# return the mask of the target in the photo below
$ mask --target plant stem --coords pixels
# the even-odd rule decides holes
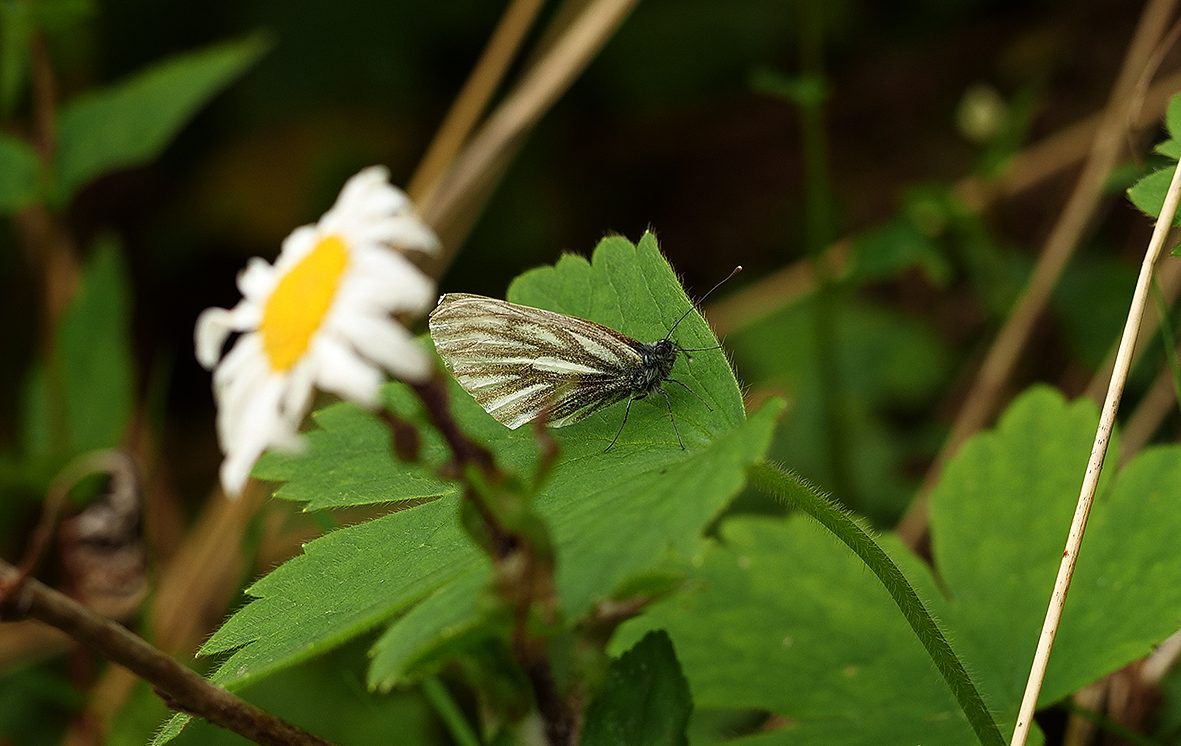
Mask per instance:
[[[0,609],[10,617],[35,619],[55,627],[107,659],[127,668],[149,682],[170,707],[198,716],[260,744],[308,746],[326,746],[328,742],[266,712],[208,681],[120,625],[98,615],[64,595],[31,578],[22,578],[19,569],[0,560]]]
[[[580,723],[575,707],[564,697],[555,677],[549,655],[549,636],[534,631],[534,614],[541,614],[544,629],[553,623],[558,606],[554,580],[554,565],[547,537],[528,522],[526,505],[505,505],[505,498],[524,502],[528,498],[521,494],[504,495],[506,476],[497,468],[491,453],[481,445],[469,439],[451,415],[446,382],[437,372],[429,381],[411,386],[423,404],[429,418],[448,444],[456,463],[458,476],[464,477],[464,501],[478,514],[483,535],[473,532],[473,536],[491,557],[497,574],[496,590],[513,612],[514,622],[510,643],[512,654],[531,683],[536,704],[544,724],[548,741],[553,746],[566,746],[576,741]],[[506,522],[505,513],[514,516]]]
[[[823,420],[828,466],[834,491],[846,505],[857,507],[848,461],[849,453],[843,387],[838,348],[838,305],[833,278],[824,261],[824,250],[834,237],[833,198],[830,181],[824,111],[827,94],[799,97],[801,146],[803,154],[805,198],[805,234],[806,248],[817,282],[812,329],[816,352],[817,380]],[[802,3],[801,44],[801,71],[805,78],[814,81],[818,87],[825,88],[823,73],[823,4],[818,0],[806,0]]]
[[[1151,286],[1154,267],[1162,251],[1181,197],[1181,163],[1178,163],[1143,261],[1121,340],[1112,377],[1102,409],[1091,453],[1084,476],[1080,494],[1028,679],[1011,742],[1012,746],[1022,746],[1027,740],[1038,698],[1045,676],[1054,639],[1061,619],[1096,490],[1127,377]]]
[[[798,477],[770,464],[760,463],[752,467],[752,481],[757,488],[808,513],[851,549],[882,582],[948,685],[981,743],[990,746],[1004,745],[1003,736],[978,690],[933,617],[903,573],[867,530],[860,525],[842,508],[807,485]]]

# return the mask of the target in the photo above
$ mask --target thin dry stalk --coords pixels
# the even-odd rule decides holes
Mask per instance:
[[[444,247],[443,255],[431,263],[429,270],[434,276],[440,276],[456,254],[464,226],[461,221],[465,213],[470,212],[473,196],[478,198],[503,168],[504,157],[568,88],[604,45],[635,5],[637,0],[595,0],[583,11],[562,36],[525,74],[520,82],[489,117],[445,176],[429,202],[420,206],[423,216],[439,233]]]
[[[421,205],[430,201],[441,177],[453,161],[487,107],[544,3],[544,0],[513,0],[502,17],[483,52],[444,119],[408,185],[407,192],[416,203]]]
[[[1150,0],[1143,12],[1119,75],[1115,83],[1083,171],[1047,239],[1029,282],[990,348],[954,421],[949,435],[926,476],[918,495],[897,528],[900,537],[910,546],[917,546],[926,535],[928,515],[928,494],[946,463],[967,439],[985,425],[993,415],[1019,358],[1066,265],[1080,242],[1103,196],[1107,177],[1116,163],[1124,140],[1129,106],[1142,72],[1150,63],[1176,6],[1176,0]]]
[[[1060,622],[1107,449],[1130,366],[1140,326],[1148,299],[1154,267],[1162,251],[1181,197],[1181,162],[1175,170],[1167,195],[1144,258],[1121,341],[1111,382],[1108,389],[1072,523],[1036,651],[1011,742],[1013,746],[1023,746],[1027,740],[1038,698],[1044,679],[1054,639]]]

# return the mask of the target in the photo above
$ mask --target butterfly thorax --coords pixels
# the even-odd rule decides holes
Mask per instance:
[[[631,383],[636,398],[641,398],[655,391],[663,381],[669,377],[677,356],[676,346],[669,339],[662,339],[654,343],[641,345],[639,350],[642,360],[641,366],[635,371]]]

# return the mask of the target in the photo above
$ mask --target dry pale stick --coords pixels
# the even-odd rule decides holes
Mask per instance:
[[[406,191],[418,206],[429,203],[440,177],[453,161],[483,113],[496,89],[499,85],[543,5],[543,0],[512,0],[502,17],[481,56],[447,114],[410,181]]]
[[[1175,171],[1146,253],[1134,293],[1090,456],[1062,558],[1011,741],[1012,746],[1023,746],[1028,738],[1037,701],[1045,676],[1054,639],[1058,630],[1099,478],[1130,366],[1141,322],[1149,295],[1154,266],[1162,251],[1181,197],[1181,162]]]
[[[454,234],[456,221],[461,219],[473,194],[480,195],[483,185],[496,176],[505,154],[533,127],[591,61],[634,7],[638,0],[592,0],[553,45],[523,77],[521,81],[488,118],[462,152],[458,155],[426,205],[420,205],[422,215],[443,238],[444,255],[431,264],[431,273],[438,277],[453,258],[458,247]]]

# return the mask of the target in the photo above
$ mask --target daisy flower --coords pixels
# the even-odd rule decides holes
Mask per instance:
[[[376,407],[385,371],[410,382],[427,379],[433,365],[428,355],[392,314],[420,314],[434,304],[435,284],[399,252],[409,251],[436,252],[439,242],[403,192],[388,183],[388,170],[371,166],[348,180],[333,207],[314,225],[299,227],[288,236],[274,265],[253,257],[236,280],[243,299],[232,309],[207,308],[196,321],[195,337],[196,359],[213,373],[213,385],[217,408],[217,433],[225,457],[220,470],[221,483],[231,497],[240,493],[256,460],[270,447],[297,449],[300,445],[298,430],[317,388],[369,407]],[[231,332],[239,335],[227,354],[221,352]]]

